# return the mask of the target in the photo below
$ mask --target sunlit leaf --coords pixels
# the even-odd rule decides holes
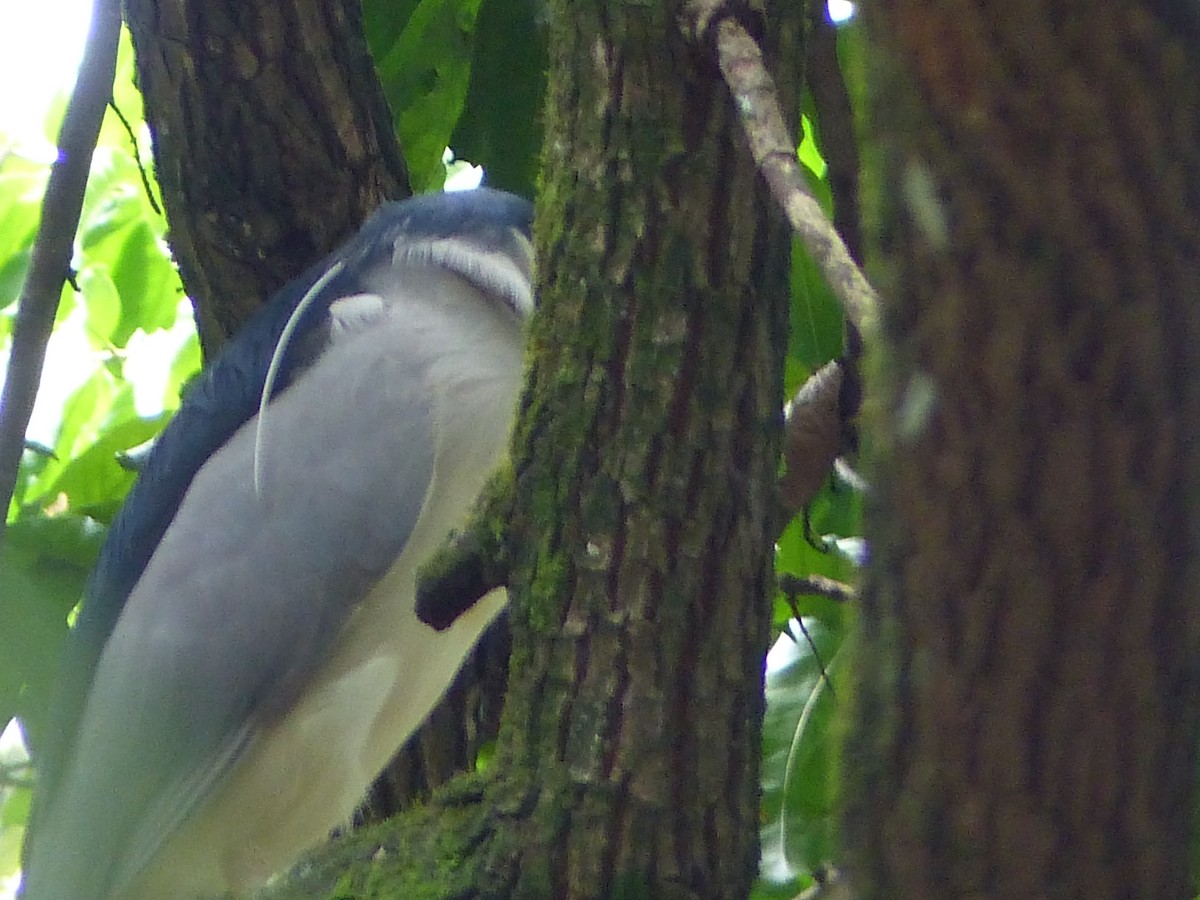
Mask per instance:
[[[39,218],[40,199],[47,176],[46,166],[24,159],[13,152],[0,157],[0,222],[4,223],[0,231],[0,310],[16,300],[28,265],[29,251]]]
[[[51,496],[64,495],[68,498],[70,508],[103,521],[110,521],[132,484],[135,477],[133,473],[120,465],[119,455],[146,442],[161,431],[169,416],[165,414],[157,417],[143,419],[135,417],[124,418],[105,430],[88,449],[72,458],[49,488]]]
[[[97,554],[103,530],[86,517],[71,515],[25,517],[9,524],[6,534],[4,565],[0,569],[0,721],[6,722],[14,715],[37,714],[46,704],[55,666],[66,631],[66,614],[77,603],[87,574]]]
[[[421,0],[413,10],[404,27],[390,47],[373,46],[377,68],[385,93],[395,116],[398,135],[405,155],[414,189],[426,192],[440,187],[445,177],[442,156],[461,113],[469,82],[475,25],[480,0]]]
[[[121,299],[121,314],[117,329],[110,338],[118,346],[124,346],[137,327],[148,331],[169,327],[174,323],[181,289],[179,279],[152,225],[144,219],[132,223],[125,236],[112,268],[112,278]]]
[[[103,424],[110,414],[115,399],[121,391],[130,389],[117,384],[108,369],[99,368],[72,394],[64,406],[54,447],[55,458],[47,461],[40,474],[37,483],[30,486],[28,501],[48,504],[55,499],[52,488],[72,460],[96,440]]]
[[[819,148],[815,132],[815,122],[806,113],[802,118],[802,139],[798,151],[798,156],[812,177],[822,181],[826,179],[827,166]]]
[[[194,339],[185,343],[180,349],[171,365],[170,371],[164,389],[164,404],[170,408],[176,406],[187,384],[196,374],[200,370],[202,358],[199,343]]]
[[[85,296],[86,321],[88,332],[97,345],[105,345],[109,343],[121,316],[121,298],[113,281],[107,264],[94,264],[87,267],[79,274],[78,282]]]

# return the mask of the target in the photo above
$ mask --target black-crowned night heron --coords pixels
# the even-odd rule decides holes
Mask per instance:
[[[420,623],[414,613],[415,571],[459,524],[506,448],[522,374],[523,321],[531,310],[530,204],[501,192],[480,190],[419,198],[383,207],[350,242],[278,294],[206,370],[157,444],[113,527],[91,578],[67,654],[59,701],[41,749],[38,796],[26,860],[26,900],[155,900],[236,894],[258,885],[347,819],[381,769],[439,699],[481,632],[501,610],[504,595],[494,591],[441,633]]]

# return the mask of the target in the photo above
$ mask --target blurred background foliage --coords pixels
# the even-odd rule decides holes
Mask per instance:
[[[171,258],[153,176],[150,143],[133,77],[132,53],[127,37],[122,44],[113,104],[102,131],[76,242],[73,283],[65,286],[14,499],[7,512],[8,538],[0,574],[0,729],[9,724],[0,743],[0,875],[12,890],[33,775],[10,720],[43,710],[70,615],[112,517],[135,477],[137,450],[160,431],[201,362],[189,305]],[[546,31],[537,0],[363,0],[365,28],[417,191],[441,190],[449,174],[470,179],[472,168],[447,153],[481,167],[487,184],[534,196],[547,62]],[[851,609],[827,598],[773,598],[778,641],[769,658],[763,758],[762,865],[755,897],[791,897],[811,883],[811,871],[836,858],[837,758],[832,724]],[[65,98],[59,97],[45,113],[41,136],[10,135],[0,113],[0,363],[5,366],[17,298],[26,268]],[[778,572],[853,581],[854,562],[838,547],[852,547],[859,532],[861,497],[852,487],[831,480],[808,510],[809,538],[800,519],[790,524],[778,542]],[[791,336],[786,378],[789,395],[816,369],[841,352],[843,324],[839,306],[799,244],[793,252]],[[812,103],[806,100],[800,156],[817,196],[829,207],[831,199]],[[853,18],[839,28],[841,49],[851,61],[860,37]],[[861,76],[848,64],[852,93],[861,97]]]

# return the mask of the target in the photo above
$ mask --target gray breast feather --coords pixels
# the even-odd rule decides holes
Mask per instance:
[[[48,854],[71,852],[87,877],[70,883],[95,885],[97,894],[134,875],[155,848],[127,845],[133,833],[162,840],[227,770],[259,718],[284,714],[338,634],[342,622],[403,546],[423,504],[433,463],[432,410],[425,380],[428,363],[407,326],[395,320],[333,343],[315,365],[269,405],[264,445],[262,494],[255,493],[252,474],[254,418],[201,468],[131,597],[102,656],[69,771],[48,813],[43,833],[57,835],[60,846],[38,848]],[[105,798],[123,796],[115,808]]]

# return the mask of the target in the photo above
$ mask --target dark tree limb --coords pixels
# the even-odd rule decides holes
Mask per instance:
[[[864,243],[862,230],[860,196],[860,159],[855,129],[854,111],[837,52],[837,26],[830,20],[827,0],[810,0],[810,28],[806,62],[806,85],[813,99],[820,128],[820,149],[827,166],[827,175],[833,200],[833,226],[844,242],[851,257],[860,267],[864,261]]]
[[[170,228],[169,238],[187,293],[194,301],[201,344],[207,358],[265,298],[352,233],[382,201],[408,195],[407,175],[389,113],[363,34],[360,5],[351,0],[127,0],[127,15],[135,46],[138,78],[154,143],[157,172]]]
[[[813,99],[820,130],[820,149],[827,166],[827,175],[833,201],[833,227],[845,243],[850,256],[860,268],[865,263],[860,196],[860,158],[855,126],[854,110],[837,51],[837,28],[830,18],[827,0],[809,0],[810,33],[806,59],[806,84]],[[843,354],[840,358],[843,376],[839,394],[842,453],[852,453],[858,450],[857,419],[863,395],[861,364],[863,352],[863,334],[848,316]]]
[[[880,337],[888,363],[874,411],[876,457],[865,527],[872,548],[856,629],[845,760],[846,872],[863,900],[941,900],[1002,897],[1175,898],[1195,896],[1191,869],[1200,710],[1200,415],[1200,58],[1194,40],[1158,18],[1157,4],[1127,0],[1107,4],[1003,3],[992,0],[883,0],[864,9],[875,69],[873,122],[879,130],[882,250],[893,278]]]
[[[61,291],[67,277],[93,153],[106,108],[111,98],[121,21],[120,0],[95,0],[90,28],[78,74],[58,138],[59,154],[51,169],[42,208],[42,214],[32,250],[30,265],[19,299],[9,363],[0,404],[0,543],[4,534],[4,521],[14,490],[24,443],[24,435],[34,404]]]

